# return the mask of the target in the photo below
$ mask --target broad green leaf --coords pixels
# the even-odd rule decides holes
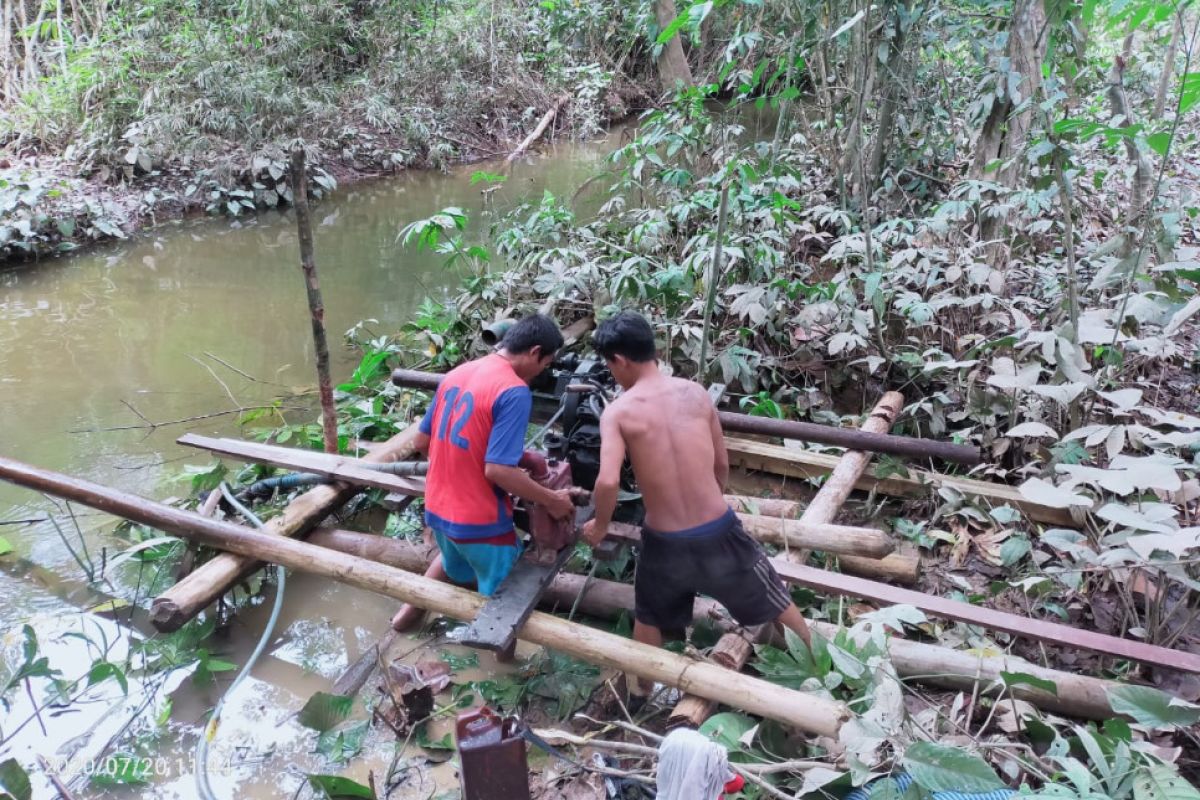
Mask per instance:
[[[121,687],[123,693],[128,694],[128,682],[125,673],[116,665],[106,661],[94,664],[88,674],[88,685],[91,686],[104,681],[111,677],[115,679]]]
[[[1109,691],[1109,703],[1115,713],[1129,716],[1141,725],[1153,728],[1163,728],[1184,727],[1196,724],[1200,719],[1200,706],[1179,700],[1159,690],[1145,686],[1123,685]]]
[[[982,793],[1005,787],[1005,785],[986,762],[981,757],[956,747],[921,741],[911,745],[903,755],[903,765],[921,787],[930,792],[951,791],[965,793]]]
[[[320,793],[319,796],[333,800],[340,798],[365,798],[369,800],[376,800],[370,788],[345,777],[329,775],[308,775],[309,784],[315,790]]]
[[[334,731],[332,730],[321,733],[318,739],[316,747],[317,752],[336,762],[346,762],[358,755],[362,750],[364,738],[368,728],[368,722],[364,720],[346,728]]]
[[[28,775],[22,766],[13,758],[0,763],[0,789],[16,800],[30,800],[32,793],[32,789]]]
[[[1010,689],[1016,686],[1023,685],[1027,685],[1039,690],[1047,692],[1057,696],[1057,686],[1053,681],[1035,676],[1027,673],[1001,671],[1000,675],[1005,686]]]
[[[700,727],[699,732],[729,750],[740,750],[744,749],[741,739],[758,724],[747,715],[730,712],[724,712],[715,715],[709,719]]]
[[[0,537],[0,556],[6,555],[13,552],[14,548],[8,540],[3,537]]]
[[[353,707],[353,698],[322,692],[316,692],[307,702],[298,717],[298,721],[304,726],[323,733],[332,729],[348,717]]]
[[[1200,791],[1177,773],[1173,767],[1163,764],[1159,764],[1152,766],[1143,766],[1135,773],[1133,786],[1134,800],[1200,800]]]
[[[1169,133],[1162,132],[1151,134],[1146,137],[1146,141],[1153,150],[1160,155],[1165,156],[1171,141],[1171,137]]]
[[[1181,84],[1179,112],[1181,115],[1186,113],[1200,101],[1200,72],[1190,72],[1183,75]]]

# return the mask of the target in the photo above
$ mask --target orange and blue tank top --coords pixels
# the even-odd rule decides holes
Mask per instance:
[[[532,392],[504,357],[493,354],[457,367],[444,377],[419,427],[431,438],[425,500],[427,525],[457,542],[491,539],[513,531],[511,497],[484,476],[485,464],[517,465],[523,453],[525,436],[532,408]]]

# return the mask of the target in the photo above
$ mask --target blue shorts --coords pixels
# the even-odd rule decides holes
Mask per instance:
[[[435,539],[442,556],[444,569],[448,577],[457,584],[477,584],[479,593],[485,596],[491,596],[508,575],[522,553],[522,547],[518,538],[515,544],[502,544],[459,542],[452,540],[439,531],[434,530]]]

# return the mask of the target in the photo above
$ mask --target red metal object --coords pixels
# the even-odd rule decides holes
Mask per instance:
[[[518,734],[516,721],[512,718],[502,718],[486,706],[478,709],[461,712],[456,720],[456,742],[460,759],[462,800],[530,800],[529,777],[525,739]]]
[[[534,504],[529,507],[529,521],[530,531],[535,541],[540,547],[553,551],[558,551],[572,542],[574,537],[574,523],[573,519],[555,520],[544,507]],[[542,453],[526,450],[519,463],[520,467],[528,471],[532,479],[548,489],[555,490],[568,489],[572,487],[572,476],[569,462],[552,459],[547,459]]]

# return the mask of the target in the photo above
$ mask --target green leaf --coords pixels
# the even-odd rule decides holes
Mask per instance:
[[[729,750],[743,750],[744,746],[740,740],[758,724],[751,718],[745,715],[732,712],[724,712],[715,715],[709,719],[700,727],[699,732]]]
[[[1185,702],[1151,687],[1128,685],[1123,685],[1109,691],[1109,703],[1115,713],[1129,716],[1143,726],[1154,728],[1184,727],[1196,724],[1200,719],[1200,706]]]
[[[1173,767],[1163,764],[1151,766],[1143,766],[1135,773],[1133,787],[1134,800],[1200,800],[1200,791],[1177,773]]]
[[[1011,688],[1020,685],[1027,685],[1042,691],[1048,692],[1057,696],[1057,686],[1053,681],[1035,676],[1027,673],[1001,671],[1000,675],[1006,687]]]
[[[362,751],[364,738],[368,728],[368,722],[365,720],[344,729],[320,733],[315,751],[336,762],[346,762],[358,755]]]
[[[13,552],[14,548],[8,540],[3,537],[0,537],[0,556],[6,555]]]
[[[369,800],[376,800],[370,788],[347,778],[331,775],[308,775],[309,785],[323,797],[335,800],[339,798],[365,798]]]
[[[502,183],[507,180],[507,175],[492,173],[485,171],[476,171],[472,173],[470,180],[470,185],[475,185],[480,182],[493,183]]]
[[[22,766],[13,758],[0,763],[0,790],[4,791],[15,800],[30,800],[32,793],[32,788],[28,775]]]
[[[116,665],[106,661],[94,664],[88,674],[88,685],[91,686],[113,677],[120,685],[124,694],[128,694],[128,682],[125,673]]]
[[[152,769],[152,763],[150,759],[122,753],[107,757],[98,764],[91,778],[93,783],[104,786],[143,785],[149,783],[149,779]]]
[[[335,727],[349,716],[353,706],[353,698],[322,692],[316,692],[307,702],[299,714],[298,721],[304,726],[323,733]]]
[[[921,787],[930,792],[951,791],[965,793],[982,793],[1005,787],[1005,785],[986,762],[978,756],[956,747],[921,741],[911,745],[904,754],[903,765]]]
[[[1160,133],[1151,134],[1146,137],[1146,141],[1153,150],[1160,155],[1165,156],[1171,141],[1171,137],[1169,133],[1162,132]]]
[[[1180,95],[1179,114],[1181,115],[1186,113],[1200,101],[1200,72],[1190,72],[1183,75],[1181,83]]]

